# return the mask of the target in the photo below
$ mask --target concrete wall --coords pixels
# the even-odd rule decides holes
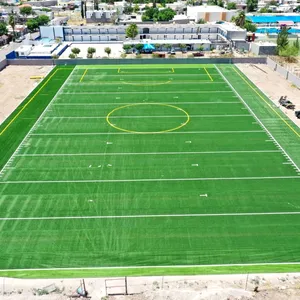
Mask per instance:
[[[7,60],[5,59],[1,61],[0,62],[0,71],[4,69],[7,65]]]
[[[256,64],[266,64],[266,57],[253,58],[249,57],[250,58],[191,58],[158,59],[99,59],[60,59],[56,60],[48,59],[8,59],[7,62],[8,65],[66,65],[93,65],[97,64],[104,65],[135,64],[235,64],[239,63]]]
[[[269,58],[267,58],[267,65],[273,70],[277,72],[284,77],[284,78],[292,83],[299,88],[300,88],[300,78],[295,75],[283,67],[276,63],[276,62]]]

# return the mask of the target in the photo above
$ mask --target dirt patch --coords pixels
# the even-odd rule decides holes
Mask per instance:
[[[168,300],[246,300],[250,299],[257,300],[293,300],[300,299],[300,273],[292,273],[290,274],[262,274],[190,276],[140,277],[129,277],[127,287],[129,295],[107,296],[106,287],[115,285],[117,289],[111,289],[111,291],[122,293],[126,290],[122,286],[124,286],[124,277],[117,280],[108,280],[104,278],[93,278],[85,279],[86,288],[92,300]],[[3,300],[23,300],[27,299],[46,300],[58,300],[69,299],[68,295],[75,295],[78,287],[80,287],[80,279],[22,279],[0,278],[0,294]]]
[[[260,64],[256,65],[244,64],[237,64],[237,66],[255,85],[269,97],[276,106],[280,108],[280,110],[296,124],[300,127],[300,119],[297,119],[293,110],[287,109],[279,105],[278,101],[281,96],[287,96],[287,99],[294,103],[296,106],[295,111],[300,110],[300,91],[297,87],[293,85],[279,74],[271,69],[266,65]]]
[[[33,89],[37,86],[42,79],[37,80],[35,79],[30,79],[31,76],[46,76],[50,71],[54,67],[50,66],[9,66],[0,72],[0,124],[5,120],[26,97],[32,89]]]

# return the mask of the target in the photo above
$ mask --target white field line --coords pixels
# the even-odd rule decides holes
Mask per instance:
[[[186,94],[192,94],[207,93],[211,94],[222,93],[232,93],[233,95],[233,91],[229,90],[230,91],[202,91],[198,90],[186,91],[178,91],[173,90],[169,91],[157,91],[159,92],[153,91],[147,91],[147,94],[179,94],[177,93]],[[79,92],[75,91],[77,92],[65,92],[61,94],[65,94],[69,95],[92,94],[116,94],[145,94],[145,91],[139,92],[127,91],[129,92],[119,92],[121,91],[115,92],[108,92],[110,91],[104,92]]]
[[[85,136],[94,135],[126,135],[135,134],[135,135],[139,134],[144,135],[159,134],[163,135],[170,134],[221,134],[248,133],[261,133],[265,131],[261,130],[252,130],[250,131],[195,131],[179,132],[181,131],[176,132],[176,131],[172,132],[154,133],[138,133],[118,132],[114,132],[110,133],[110,132],[89,133],[32,133],[31,136],[72,136],[81,135]]]
[[[224,181],[237,180],[266,180],[273,179],[271,180],[278,179],[300,179],[299,176],[271,176],[267,177],[231,177],[225,178],[227,177],[213,178],[160,178],[138,179],[112,179],[110,180],[106,179],[100,180],[102,179],[96,180],[98,179],[92,180],[51,180],[47,181],[39,180],[35,181],[31,180],[25,181],[10,181],[0,182],[0,184],[36,184],[69,183],[104,183],[127,182],[170,182],[175,181],[173,182],[182,181],[221,181],[226,180]]]
[[[109,103],[56,103],[52,105],[59,106],[110,106],[121,105],[144,104],[148,104],[153,105],[151,104],[155,104],[158,102],[142,102],[136,103],[130,102],[116,103],[113,102]],[[225,104],[240,104],[240,101],[233,101],[227,102],[229,101],[223,102],[225,101],[209,102],[204,102],[201,101],[197,102],[159,102],[159,104],[172,104],[176,105],[181,104]]]
[[[15,156],[23,146],[23,145],[32,132],[40,121],[49,108],[51,104],[63,88],[66,83],[72,74],[74,70],[74,68],[65,81],[54,96],[48,104],[44,110],[34,124],[30,129],[26,135],[17,148],[11,156],[0,172],[0,175],[3,175],[3,172],[6,168],[8,166],[12,163],[12,161]]]
[[[168,115],[161,116],[157,116],[153,115],[154,116],[110,116],[110,119],[130,119],[137,118],[135,119],[143,118],[141,119],[148,118],[185,118],[186,120],[187,116],[185,115],[176,115],[178,116],[172,115],[168,116]],[[95,116],[91,117],[84,117],[60,116],[54,116],[52,117],[44,117],[44,119],[105,119],[108,117],[104,116],[100,117]],[[188,115],[192,118],[206,118],[225,117],[252,117],[252,115],[247,115],[243,114],[245,115]]]
[[[60,157],[61,156],[116,156],[121,155],[119,156],[142,155],[183,155],[204,154],[202,155],[211,154],[232,154],[265,153],[281,153],[281,151],[279,150],[249,150],[245,151],[241,150],[242,151],[236,150],[238,151],[218,151],[196,152],[155,152],[133,153],[81,153],[70,153],[50,154],[52,153],[46,154],[18,154],[14,156],[21,157],[39,157],[56,156]]]
[[[222,81],[220,82],[216,81],[204,80],[206,81],[199,80],[195,80],[191,81],[187,80],[186,81],[176,80],[173,81],[172,79],[165,83],[160,83],[157,81],[148,80],[146,81],[133,81],[129,79],[125,79],[124,81],[101,81],[101,86],[106,85],[106,86],[113,85],[127,84],[131,84],[133,85],[137,84],[141,86],[141,87],[149,85],[162,84],[174,85],[181,84],[187,84],[191,85],[193,84],[197,85],[216,84],[221,84],[226,85],[226,83]],[[99,81],[97,80],[88,80],[90,81],[82,82],[85,86],[91,87],[95,86],[99,87]],[[78,82],[73,82],[75,83],[69,83],[69,86],[78,86]],[[166,80],[168,80],[167,77]]]
[[[207,74],[206,73],[200,74],[202,73],[187,74],[173,73],[163,73],[157,74],[153,73],[143,74],[135,74],[133,73],[126,75],[126,73],[108,74],[90,74],[88,73],[84,76],[91,77],[98,77],[99,80],[103,80],[103,78],[110,77],[115,77],[119,79],[121,77],[162,77],[160,76],[169,77],[177,76],[180,77],[197,77],[202,76],[206,78],[207,76]],[[74,74],[73,78],[74,77],[79,78],[83,75],[79,74]],[[216,73],[210,73],[210,75],[214,75],[217,76],[220,74]]]
[[[298,172],[300,173],[300,169],[292,159],[287,153],[284,149],[278,142],[271,133],[265,126],[262,122],[257,116],[254,112],[240,95],[230,83],[227,79],[219,69],[216,65],[215,66],[219,73],[227,83],[240,99],[244,104],[247,108],[248,110],[253,116],[261,126],[266,132],[267,134],[273,141],[282,151],[286,156],[290,162],[292,162],[293,165],[297,171]]]
[[[14,272],[41,271],[57,271],[80,270],[78,271],[85,270],[104,270],[117,269],[115,270],[122,269],[142,269],[153,268],[157,269],[162,268],[206,268],[214,267],[212,268],[219,267],[235,267],[256,266],[289,265],[300,265],[300,262],[281,262],[277,263],[249,263],[241,264],[243,263],[231,264],[222,264],[200,265],[178,265],[158,266],[160,265],[154,266],[125,266],[103,267],[81,267],[59,268],[44,268],[22,269],[0,269],[0,272]]]
[[[206,214],[167,214],[159,215],[161,214],[153,215],[121,215],[115,216],[111,215],[101,216],[68,216],[46,217],[4,217],[0,218],[0,222],[1,221],[34,220],[57,220],[90,219],[133,219],[138,218],[136,219],[143,218],[171,218],[194,217],[218,217],[241,216],[255,216],[278,215],[300,215],[300,212],[264,212],[258,213],[252,212],[254,213],[224,213],[214,214],[210,213]]]

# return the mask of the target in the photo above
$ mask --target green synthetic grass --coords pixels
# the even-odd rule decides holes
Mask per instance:
[[[229,266],[192,268],[164,268],[164,266],[189,265],[203,265],[289,263],[299,262],[300,226],[299,215],[290,214],[300,210],[300,177],[294,166],[290,164],[282,151],[270,138],[228,83],[238,92],[271,133],[296,163],[300,162],[298,128],[275,108],[271,108],[267,99],[233,66],[217,66],[228,81],[212,65],[150,66],[78,66],[68,78],[65,84],[5,169],[0,178],[0,240],[6,246],[0,248],[0,269],[84,268],[82,270],[48,271],[4,271],[0,274],[34,277],[142,275],[252,272],[298,271],[298,265]],[[113,269],[83,270],[88,267],[125,267],[130,266],[157,266],[157,269]],[[49,84],[58,90],[64,79],[57,73]],[[65,78],[72,70],[63,70]]]

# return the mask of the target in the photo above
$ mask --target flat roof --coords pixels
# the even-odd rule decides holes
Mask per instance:
[[[124,41],[124,44],[149,44],[172,44],[170,45],[177,44],[211,44],[211,41],[204,39],[179,39],[177,40],[143,40],[142,42],[140,41]]]
[[[213,5],[202,5],[200,6],[187,6],[187,11],[192,10],[193,14],[195,12],[226,12],[230,11],[222,7]]]

